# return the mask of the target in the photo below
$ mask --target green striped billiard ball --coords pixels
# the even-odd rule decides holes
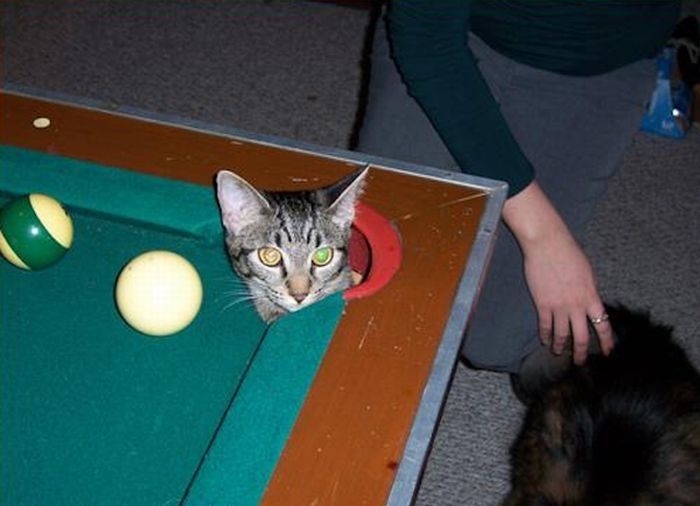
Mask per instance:
[[[59,202],[47,195],[35,193],[14,199],[0,209],[0,253],[11,263],[20,268],[27,270],[38,270],[51,266],[60,260],[70,248],[73,238],[73,224],[71,218]]]

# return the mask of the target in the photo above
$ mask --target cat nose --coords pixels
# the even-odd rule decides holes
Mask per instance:
[[[290,295],[295,299],[297,303],[301,304],[306,298],[309,294],[310,288],[310,280],[305,276],[293,276],[288,279],[287,284],[289,291]]]
[[[302,292],[300,293],[291,293],[292,297],[297,301],[297,303],[301,304],[306,297],[308,296],[308,292]]]

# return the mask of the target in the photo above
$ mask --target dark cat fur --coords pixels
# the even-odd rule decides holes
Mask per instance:
[[[513,488],[505,505],[570,506],[603,506],[700,505],[700,376],[683,351],[672,339],[672,329],[651,322],[647,314],[633,312],[620,306],[607,308],[618,342],[610,357],[591,356],[584,367],[575,367],[529,407],[521,432],[513,448]]]

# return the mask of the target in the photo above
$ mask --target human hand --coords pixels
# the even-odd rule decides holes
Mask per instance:
[[[538,313],[540,339],[557,354],[562,353],[569,338],[573,337],[573,360],[578,365],[585,363],[590,338],[588,320],[597,321],[605,311],[597,289],[593,271],[587,258],[552,205],[536,183],[532,183],[524,190],[507,201],[503,213],[504,219],[515,235],[523,251],[525,276]],[[613,348],[612,330],[608,321],[604,320],[595,324],[602,351],[607,355]]]

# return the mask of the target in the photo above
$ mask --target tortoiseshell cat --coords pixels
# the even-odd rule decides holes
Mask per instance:
[[[681,348],[671,340],[671,328],[653,324],[647,314],[635,313],[621,307],[610,307],[608,311],[618,342],[610,357],[592,356],[584,367],[575,367],[561,380],[552,385],[544,395],[530,406],[520,435],[513,448],[513,489],[505,505],[567,506],[658,505],[688,506],[700,504],[700,375]]]
[[[247,286],[256,310],[265,321],[270,322],[289,312],[298,310],[331,294],[348,288],[351,284],[351,273],[348,263],[348,246],[352,222],[355,214],[355,204],[362,191],[367,167],[329,186],[318,190],[291,192],[264,192],[256,189],[240,177],[229,171],[220,171],[217,175],[217,196],[226,233],[226,243],[233,267]]]

